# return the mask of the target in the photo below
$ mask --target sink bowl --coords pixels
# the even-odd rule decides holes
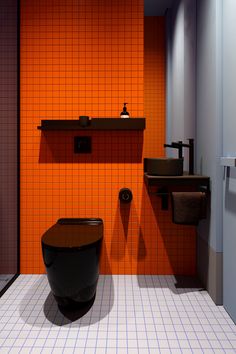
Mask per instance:
[[[144,170],[148,175],[152,175],[157,176],[155,175],[162,176],[176,176],[183,175],[183,158],[145,158],[144,161]]]

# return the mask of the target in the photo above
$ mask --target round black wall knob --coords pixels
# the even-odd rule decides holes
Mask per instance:
[[[120,202],[125,203],[130,203],[132,200],[133,196],[131,190],[127,188],[122,188],[119,192],[119,198]]]

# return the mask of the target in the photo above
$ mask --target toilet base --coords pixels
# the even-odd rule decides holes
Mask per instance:
[[[59,299],[55,296],[54,296],[58,304],[58,307],[60,311],[63,315],[65,317],[71,321],[75,321],[84,316],[90,309],[92,307],[95,300],[96,294],[95,294],[91,300],[84,302],[77,302],[70,299],[68,299],[68,302],[63,301],[60,301],[63,299]],[[63,305],[60,304],[63,303]]]
[[[68,298],[64,298],[54,295],[54,297],[60,308],[69,308],[74,309],[79,308],[85,306],[89,303],[92,302],[94,302],[96,294],[89,300],[87,301],[76,301],[72,299]]]
[[[79,307],[86,303],[91,301],[95,296],[98,279],[91,285],[85,288],[81,288],[75,292],[76,288],[74,286],[73,290],[73,294],[70,290],[64,291],[59,291],[62,290],[58,287],[57,287],[55,283],[51,286],[54,297],[60,307]],[[48,276],[49,280],[50,285],[51,284],[50,279]]]

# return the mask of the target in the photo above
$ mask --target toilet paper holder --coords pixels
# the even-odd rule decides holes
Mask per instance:
[[[125,204],[131,203],[131,202],[133,198],[132,191],[128,188],[122,188],[121,190],[120,188],[119,195],[119,199],[121,203],[127,203]]]

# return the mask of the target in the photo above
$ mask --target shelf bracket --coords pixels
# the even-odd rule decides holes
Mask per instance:
[[[168,203],[169,205],[168,201],[169,195],[168,188],[166,187],[162,187],[158,188],[158,189],[156,193],[157,196],[161,198],[162,211],[163,210],[168,210]]]

